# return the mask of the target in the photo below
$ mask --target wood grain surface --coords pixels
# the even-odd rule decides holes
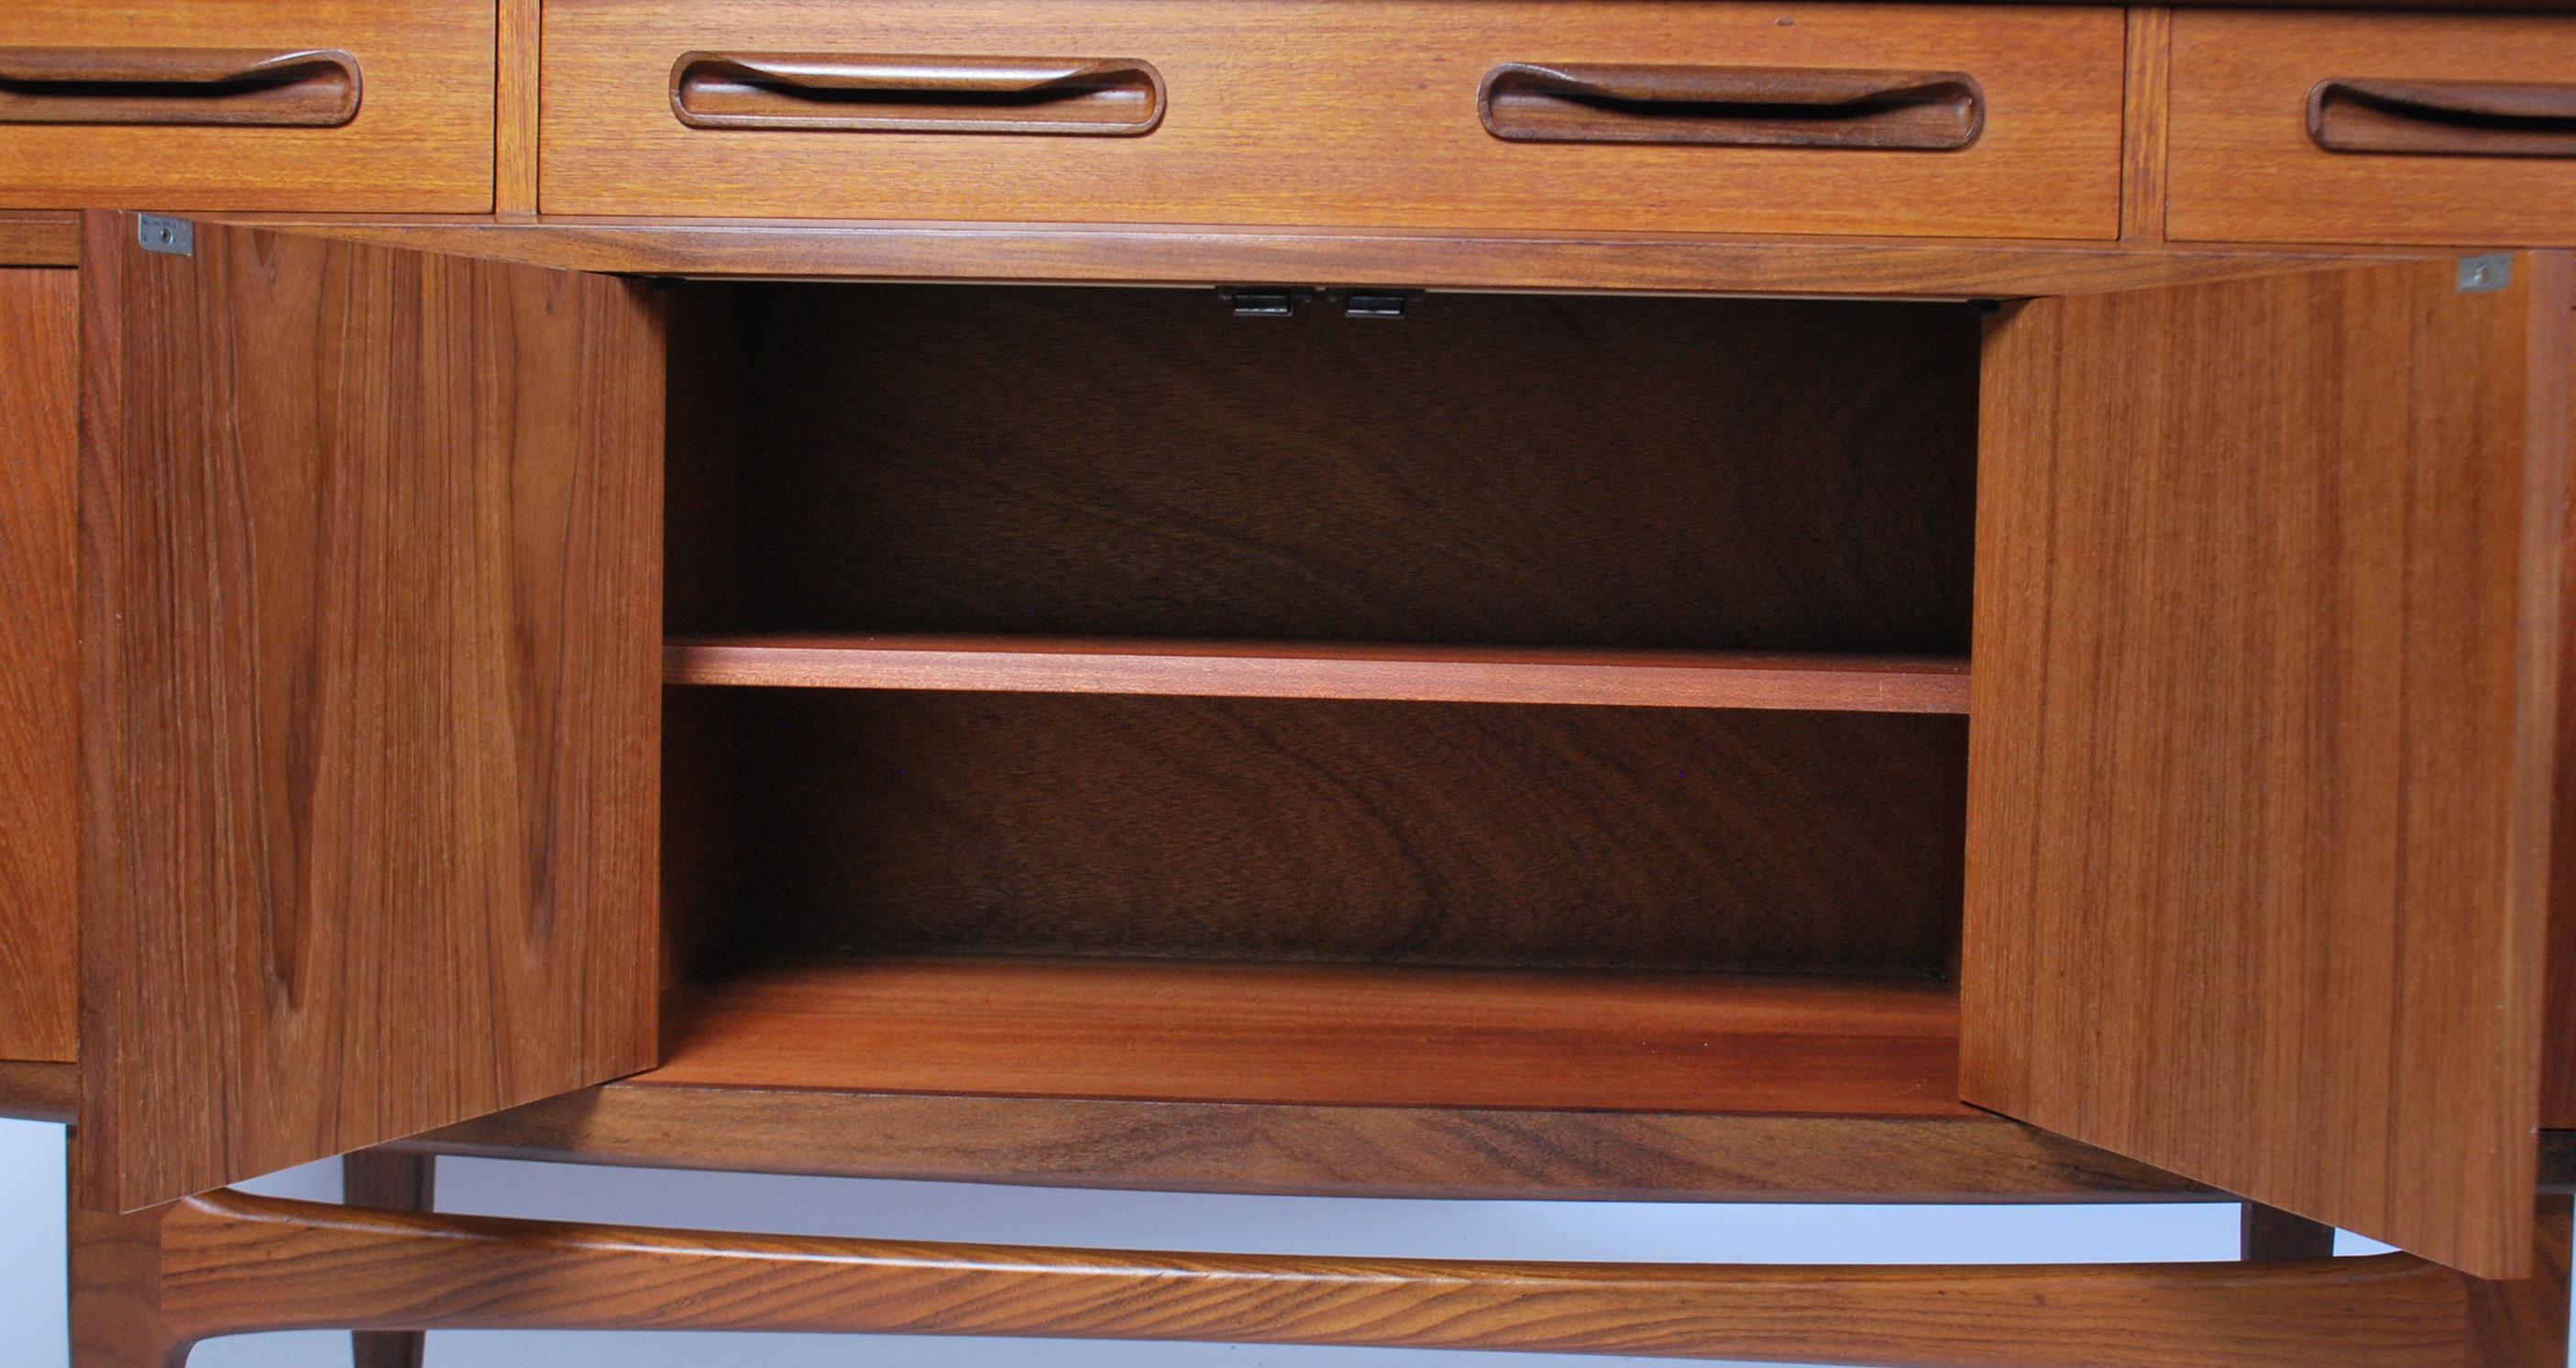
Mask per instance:
[[[2476,80],[2547,84],[2576,92],[2576,20],[2564,15],[2308,15],[2245,11],[2184,12],[2174,17],[2170,227],[2175,240],[2445,243],[2479,246],[2576,243],[2576,158],[2337,154],[2315,145],[2306,126],[2309,92],[2324,79]]]
[[[2134,5],[2127,10],[2126,72],[2124,77],[2123,160],[2121,239],[2130,243],[2160,243],[2166,240],[2166,205],[2169,176],[2169,128],[2171,117],[2171,55],[2173,10],[2163,5]]]
[[[189,122],[158,125],[14,124],[0,141],[0,208],[250,209],[488,213],[493,206],[495,8],[491,0],[420,0],[394,6],[355,0],[137,0],[105,7],[80,0],[15,0],[0,11],[0,48],[67,50],[128,49],[336,49],[350,54],[363,73],[363,100],[353,120],[340,127],[243,128]]]
[[[494,149],[495,172],[494,211],[503,220],[529,220],[537,211],[540,164],[538,110],[540,101],[542,64],[540,0],[498,0],[497,104]]]
[[[741,1234],[355,1210],[225,1192],[181,1203],[139,1248],[160,1251],[159,1297],[133,1309],[176,1340],[297,1328],[759,1330],[1506,1349],[1953,1368],[2063,1368],[2073,1345],[2092,1368],[2442,1368],[2544,1362],[2551,1300],[2563,1355],[2564,1279],[2485,1285],[2408,1255],[2303,1262],[1980,1266],[1672,1265],[1474,1261],[1063,1249]]]
[[[2000,319],[1987,345],[1963,983],[1963,1095],[1975,1103],[2486,1276],[2516,1275],[2528,1260],[2567,456],[2568,279],[2558,258],[2517,258],[2509,289],[2463,293],[2448,262],[2028,304]]]
[[[76,1066],[67,1062],[0,1061],[0,1117],[67,1123],[73,1118],[78,1087]]]
[[[2572,1226],[2570,1198],[2563,1192],[2542,1195],[2537,1204],[2529,1277],[2510,1281],[2467,1281],[2471,1342],[2465,1358],[2472,1365],[2502,1365],[2508,1368],[2555,1368],[2568,1360],[2570,1340],[2569,1304],[2564,1292],[2569,1280]]]
[[[2111,239],[2118,232],[2121,12],[1947,5],[1764,5],[1650,0],[1607,7],[1569,0],[1278,0],[1255,7],[1168,0],[891,0],[867,5],[862,32],[846,6],[643,0],[554,0],[545,7],[544,211],[562,213],[1404,227],[1776,232]],[[1511,62],[1959,71],[1985,91],[1985,130],[1960,152],[1515,144],[1492,137],[1478,121],[1477,92],[1486,73]],[[668,82],[674,57],[691,50],[1144,60],[1161,72],[1171,110],[1147,137],[1081,138],[690,130],[674,116]]]
[[[1761,1114],[1258,1104],[772,1090],[672,1082],[650,1073],[434,1131],[400,1145],[440,1154],[730,1171],[1153,1190],[1461,1199],[1749,1202],[1925,1202],[2210,1200],[2209,1190],[2146,1166],[1981,1112],[1906,1118]]]
[[[2349,246],[2228,248],[2150,244],[1600,232],[1578,234],[935,222],[659,220],[647,217],[564,216],[523,223],[409,216],[243,215],[239,221],[420,250],[447,251],[563,268],[696,277],[779,277],[1167,285],[1223,285],[1282,280],[1458,290],[1719,292],[1941,299],[2069,294],[2264,275],[2360,260],[2427,258],[2424,249]],[[12,228],[0,217],[0,252],[20,251],[13,264],[64,264],[77,256],[70,231],[51,227]]]
[[[707,948],[712,966],[812,954],[907,951],[1937,976],[1946,971],[1958,924],[1965,720],[1942,716],[1046,695],[742,690],[735,717],[733,894]]]
[[[0,266],[76,266],[79,258],[79,217],[75,211],[0,210]]]
[[[0,603],[0,770],[0,985],[0,1060],[67,1061],[76,1057],[79,755],[77,725],[79,674],[75,592],[79,328],[77,275],[67,270],[0,269]]]
[[[1922,983],[1705,976],[1019,960],[883,958],[791,966],[678,989],[665,1016],[663,1063],[638,1084],[1226,1102],[1955,1117],[1956,1001],[1948,987]]]
[[[1964,652],[1972,523],[1976,318],[1958,306],[1442,295],[1419,301],[1400,322],[1348,318],[1317,300],[1290,319],[1240,319],[1208,292],[731,285],[700,287],[726,295],[742,381],[732,444],[674,453],[674,460],[733,463],[738,632],[924,632],[1920,654]]]
[[[658,746],[661,333],[650,297],[623,282],[198,224],[193,257],[142,251],[133,216],[98,212],[86,220],[82,490],[82,1202],[123,1210],[632,1072],[653,1060],[655,759]]]
[[[1966,663],[1960,659],[1845,656],[1772,656],[1738,653],[1553,651],[1535,648],[1431,648],[1159,640],[855,635],[685,638],[666,643],[665,682],[700,685],[1560,704],[1964,714],[1969,700]]]
[[[2540,1109],[2544,1128],[2576,1128],[2576,631],[2562,635],[2559,683],[2561,698],[2558,725],[2558,779],[2553,804],[2552,875],[2549,904]],[[2576,605],[2576,536],[2570,536],[2563,548],[2562,605]],[[2570,393],[2576,393],[2576,348],[2569,349]],[[2570,492],[2570,528],[2576,528],[2576,491]],[[2570,461],[2576,461],[2576,433],[2570,433]]]

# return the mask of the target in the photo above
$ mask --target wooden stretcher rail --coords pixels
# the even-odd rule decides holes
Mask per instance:
[[[129,1338],[176,1365],[193,1341],[275,1330],[628,1329],[1014,1336],[1515,1350],[1969,1368],[2064,1365],[2071,1345],[2101,1368],[2282,1368],[2332,1361],[2354,1368],[2461,1368],[2522,1344],[2536,1293],[2557,1292],[2563,1314],[2563,1258],[2543,1258],[2545,1276],[2525,1284],[2484,1284],[2410,1256],[2258,1263],[1953,1266],[1642,1265],[1160,1253],[739,1234],[388,1212],[214,1192],[145,1218],[103,1218],[88,1269],[158,1267],[130,1311]],[[2567,1219],[2561,1202],[2541,1222],[2562,1253]]]

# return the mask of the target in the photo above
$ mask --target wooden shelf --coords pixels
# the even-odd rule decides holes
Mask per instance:
[[[665,679],[674,684],[876,689],[1118,694],[1965,714],[1968,708],[1968,667],[1960,659],[1141,640],[890,635],[697,637],[667,643]]]
[[[853,960],[792,966],[674,990],[666,1000],[663,1067],[630,1080],[635,1085],[1206,1102],[1957,1118],[1974,1114],[1956,1099],[1956,992],[1920,981],[1824,980],[1727,976],[962,958]]]

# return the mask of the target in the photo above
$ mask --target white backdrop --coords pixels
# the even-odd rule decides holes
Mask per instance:
[[[1768,1207],[1569,1203],[1376,1201],[1124,1193],[604,1169],[444,1159],[438,1171],[438,1206],[451,1211],[699,1227],[991,1242],[1271,1252],[1698,1262],[2029,1262],[2227,1258],[2235,1254],[2236,1207],[2212,1205],[2080,1207]],[[852,1337],[611,1334],[448,1333],[429,1338],[429,1368],[693,1368],[709,1364],[894,1368],[1009,1363],[1078,1368],[1588,1368],[1667,1361],[1413,1351]],[[61,1368],[67,1361],[63,1305],[63,1134],[60,1127],[0,1121],[0,1368]],[[190,1368],[344,1368],[350,1359],[343,1334],[249,1336],[201,1346]],[[303,1168],[252,1186],[275,1194],[336,1200],[336,1166]],[[2376,1247],[2344,1236],[2346,1250]]]

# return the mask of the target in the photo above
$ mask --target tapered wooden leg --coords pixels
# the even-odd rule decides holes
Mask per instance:
[[[2478,1368],[2565,1368],[2569,1361],[2571,1198],[2563,1193],[2541,1197],[2535,1232],[2536,1247],[2531,1277],[2513,1282],[2471,1281],[2470,1315],[2477,1348],[2470,1362]]]
[[[67,1214],[70,1368],[175,1368],[184,1363],[195,1340],[172,1330],[163,1316],[161,1226],[173,1207],[166,1206],[128,1215],[106,1215],[84,1211],[73,1200]],[[67,1190],[79,1191],[76,1181]]]
[[[434,1209],[435,1155],[366,1149],[343,1157],[343,1201],[346,1206],[425,1213]],[[353,1368],[422,1368],[425,1355],[425,1331],[352,1331]]]
[[[2245,1201],[2242,1205],[2241,1230],[2241,1259],[2251,1262],[2265,1262],[2328,1258],[2333,1256],[2335,1228],[2263,1204]]]

